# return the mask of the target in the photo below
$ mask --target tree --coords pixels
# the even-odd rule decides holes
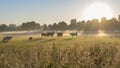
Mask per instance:
[[[120,14],[118,17],[118,21],[120,24]]]
[[[45,31],[47,30],[47,25],[45,24],[44,23],[41,27],[42,30]]]
[[[23,30],[30,30],[39,29],[40,28],[40,24],[35,22],[36,21],[30,21],[32,22],[27,22],[22,24],[21,26]]]
[[[118,30],[120,27],[120,25],[116,18],[111,18],[113,19],[108,20],[109,24],[109,30],[113,30],[111,31]]]
[[[67,26],[66,22],[62,21],[63,22],[59,22],[58,25],[58,30],[65,31],[63,30],[67,30]]]
[[[98,19],[94,19],[90,22],[93,22],[90,24],[92,24],[91,26],[91,30],[94,31],[98,31],[99,29],[99,20]]]
[[[77,22],[77,20],[76,19],[72,19],[70,23],[69,28],[71,30],[76,30]]]
[[[100,25],[100,29],[106,31],[104,30],[108,30],[108,20],[104,17],[102,17],[101,20]]]
[[[41,27],[39,23],[36,23],[36,29],[41,29]]]
[[[8,29],[6,30],[13,31],[17,30],[17,28],[16,24],[9,24]]]
[[[58,30],[58,24],[54,23],[53,22],[52,30]]]
[[[47,29],[50,30],[52,30],[52,26],[53,25],[49,24]]]
[[[0,27],[0,31],[7,31],[8,26],[5,24],[1,24]]]
[[[91,21],[89,19],[85,24],[84,30],[87,31],[92,30],[90,29],[91,25]]]
[[[78,22],[76,26],[76,30],[84,30],[85,24],[87,22],[83,21],[79,21],[81,22]]]

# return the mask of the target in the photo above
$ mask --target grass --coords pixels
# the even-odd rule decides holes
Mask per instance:
[[[73,37],[67,36],[60,38],[55,37],[51,38],[52,37],[46,38],[39,38],[41,37],[37,35],[33,35],[33,40],[29,41],[28,38],[31,36],[14,36],[14,38],[10,41],[8,43],[4,43],[0,42],[0,68],[119,68],[120,64],[120,37],[103,37],[87,36],[83,36]],[[0,37],[0,40],[2,40],[2,37]]]

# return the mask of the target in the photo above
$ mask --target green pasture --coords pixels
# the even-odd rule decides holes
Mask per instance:
[[[11,46],[9,45],[16,46],[32,46],[47,45],[54,45],[52,44],[61,45],[65,45],[63,46],[68,45],[79,45],[83,46],[88,45],[116,45],[114,46],[119,45],[120,45],[120,37],[106,36],[100,36],[102,37],[96,36],[80,36],[74,37],[70,36],[56,37],[57,36],[51,37],[42,37],[39,35],[20,35],[18,36],[13,36],[13,37],[9,42],[5,43],[2,42],[2,38],[5,36],[1,36],[0,39],[0,46],[8,45]],[[29,37],[33,37],[33,38],[30,42]]]

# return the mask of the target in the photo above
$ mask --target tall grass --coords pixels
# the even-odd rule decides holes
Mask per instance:
[[[64,45],[53,44],[48,46],[49,45],[38,45],[33,47],[15,46],[0,46],[0,68],[119,68],[120,64],[120,47],[118,46],[111,45],[107,45],[95,44],[90,46],[87,42],[86,44],[88,45],[81,45],[77,44],[70,46],[64,47]]]

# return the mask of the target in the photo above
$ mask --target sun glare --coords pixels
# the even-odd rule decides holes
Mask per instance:
[[[86,10],[84,14],[85,15],[85,19],[89,19],[87,20],[95,18],[100,19],[103,17],[109,18],[108,19],[112,17],[112,12],[110,6],[104,3],[98,2],[100,3],[94,3],[89,6]]]
[[[99,29],[97,36],[110,36],[107,34],[103,32],[105,31],[100,30]]]

